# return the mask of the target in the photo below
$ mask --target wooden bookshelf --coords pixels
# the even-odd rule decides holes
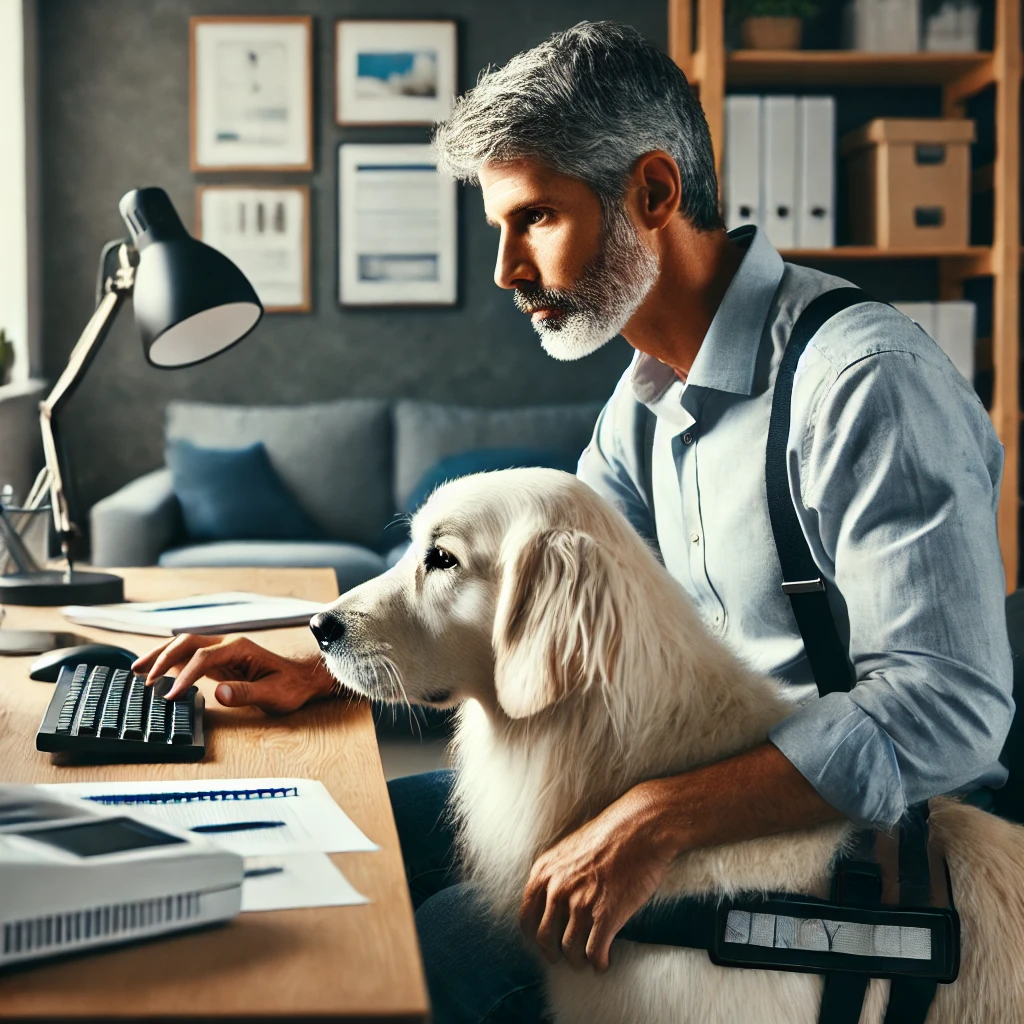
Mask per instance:
[[[992,337],[993,399],[990,416],[1006,452],[997,521],[1008,590],[1015,590],[1018,576],[1019,431],[1022,420],[1019,390],[1022,246],[1021,241],[1021,84],[1024,68],[1021,53],[1021,0],[995,0],[995,45],[991,52],[959,54],[945,53],[878,54],[849,51],[727,51],[725,44],[725,0],[668,0],[669,47],[672,57],[698,89],[715,148],[716,165],[720,172],[724,131],[724,99],[727,91],[787,86],[809,88],[845,86],[940,87],[945,117],[965,117],[965,102],[988,87],[995,86],[996,157],[994,163],[973,172],[972,190],[994,192],[993,246],[946,250],[885,250],[863,246],[840,246],[833,249],[784,251],[783,256],[793,262],[820,263],[843,260],[856,261],[935,259],[939,262],[940,299],[962,298],[965,279],[991,276],[993,283]]]
[[[929,86],[949,85],[969,75],[987,77],[990,82],[994,80],[993,55],[989,53],[947,54],[933,53],[879,54],[850,51],[734,51],[726,57],[726,79],[729,86],[856,86],[860,85]]]

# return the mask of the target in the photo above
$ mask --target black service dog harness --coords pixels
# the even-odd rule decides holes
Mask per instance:
[[[838,860],[828,901],[800,894],[756,894],[724,899],[711,896],[647,905],[619,933],[631,941],[706,949],[712,962],[727,967],[793,971],[825,975],[819,1024],[858,1024],[869,978],[892,979],[884,1024],[924,1024],[939,983],[953,983],[959,971],[960,929],[945,863],[929,845],[927,803],[908,809],[895,836],[868,829],[856,832],[851,850]],[[827,320],[850,306],[871,300],[857,288],[840,288],[820,295],[809,303],[795,324],[780,365],[775,384],[766,449],[766,486],[770,519],[782,572],[782,590],[789,596],[819,694],[850,690],[855,682],[848,656],[837,632],[821,574],[813,560],[791,500],[786,463],[792,391],[797,364],[808,343]],[[655,417],[648,413],[644,464],[649,495]]]

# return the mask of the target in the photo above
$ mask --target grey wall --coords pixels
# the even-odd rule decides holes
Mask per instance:
[[[66,412],[65,433],[83,508],[162,462],[162,407],[173,396],[244,403],[286,403],[346,396],[409,396],[479,405],[519,405],[606,397],[631,353],[621,339],[580,363],[559,364],[544,355],[528,322],[491,280],[496,236],[484,223],[479,192],[467,188],[460,197],[460,304],[447,310],[340,310],[336,298],[336,147],[340,141],[426,141],[426,129],[338,129],[333,118],[333,21],[339,17],[446,17],[459,22],[460,89],[468,86],[487,62],[498,63],[582,18],[627,20],[660,45],[666,45],[666,0],[521,0],[506,5],[486,0],[308,0],[301,4],[262,0],[37,0],[40,80],[44,373],[53,380],[92,310],[95,264],[103,241],[123,235],[116,202],[131,187],[158,184],[167,190],[187,224],[194,223],[194,189],[200,182],[308,182],[313,188],[313,314],[268,316],[252,337],[220,358],[195,369],[161,373],[146,364],[127,309]],[[188,166],[188,19],[192,14],[247,14],[310,13],[315,25],[316,171],[298,175],[193,175]]]

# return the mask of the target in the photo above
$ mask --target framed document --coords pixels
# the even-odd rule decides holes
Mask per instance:
[[[190,19],[190,116],[191,138],[190,162],[192,171],[226,171],[249,170],[304,171],[313,170],[312,71],[312,20],[310,16],[283,17],[194,17]]]
[[[335,92],[336,120],[339,125],[431,124],[448,116],[456,89],[456,27],[454,21],[340,20],[335,25]]]
[[[248,278],[267,312],[307,312],[311,310],[309,189],[305,186],[268,187],[224,186],[202,186],[197,189],[197,236],[229,257]]]
[[[456,183],[438,172],[430,145],[366,145],[342,144],[339,148],[339,301],[344,305],[450,305],[456,302]]]

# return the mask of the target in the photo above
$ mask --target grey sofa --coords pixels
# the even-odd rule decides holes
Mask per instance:
[[[298,406],[243,407],[178,401],[167,406],[166,437],[212,448],[236,448],[262,441],[277,474],[328,539],[312,541],[225,540],[193,544],[186,535],[169,468],[147,473],[96,504],[91,511],[92,564],[101,565],[334,567],[341,593],[384,571],[404,546],[399,535],[385,529],[412,494],[422,476],[442,459],[473,449],[532,448],[578,455],[589,441],[601,405],[592,403],[500,410],[462,407],[415,401],[346,400]]]

